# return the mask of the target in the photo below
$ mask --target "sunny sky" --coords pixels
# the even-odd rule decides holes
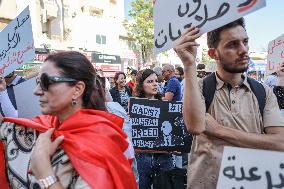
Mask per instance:
[[[245,17],[247,30],[250,41],[249,43],[251,51],[261,51],[266,50],[269,42],[270,41],[283,34],[284,34],[284,0],[266,0],[266,7],[259,10],[246,16]],[[133,0],[125,0],[125,11],[126,17],[130,8],[130,2]]]

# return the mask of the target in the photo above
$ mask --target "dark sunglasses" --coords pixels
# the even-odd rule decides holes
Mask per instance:
[[[41,78],[36,78],[36,82],[38,86],[38,83],[43,91],[48,91],[48,88],[50,84],[52,84],[62,82],[76,82],[77,80],[70,78],[54,76],[49,76],[45,73],[44,73],[39,77]]]

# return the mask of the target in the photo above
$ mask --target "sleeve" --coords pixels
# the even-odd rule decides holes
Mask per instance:
[[[167,85],[165,93],[170,92],[175,94],[179,88],[178,89],[178,85],[179,84],[175,83],[180,81],[170,80],[169,80],[167,84]]]
[[[113,100],[115,99],[114,96],[114,88],[111,88],[109,91],[111,96]]]
[[[106,89],[105,92],[105,97],[107,102],[112,102],[113,100],[111,93],[110,94],[109,90]]]
[[[263,115],[263,121],[264,127],[277,126],[284,126],[284,119],[281,114],[281,112],[278,105],[276,96],[275,95],[272,90],[267,86],[264,85],[266,92],[266,102]]]
[[[203,106],[206,112],[206,108],[205,99],[203,95],[203,79],[199,79],[201,80],[198,80],[198,83],[201,96],[201,106]],[[213,103],[214,99],[213,98],[213,102],[212,100],[210,107],[209,105],[209,110],[210,108]]]
[[[0,92],[0,102],[2,111],[4,115],[1,116],[5,117],[18,117],[18,112],[14,107],[8,95],[7,90],[3,90],[5,91]]]
[[[84,181],[80,175],[77,180],[74,188],[77,189],[91,189],[91,188],[87,183],[85,180]]]
[[[0,124],[1,124],[0,127],[0,140],[3,141],[7,140],[7,138],[10,132],[11,133],[10,129],[11,131],[11,129],[14,125],[14,123],[8,122],[4,122],[3,120]]]

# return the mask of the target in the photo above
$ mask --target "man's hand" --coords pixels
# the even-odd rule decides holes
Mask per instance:
[[[206,120],[206,124],[204,133],[208,135],[215,136],[215,133],[217,133],[217,130],[221,128],[220,124],[208,113],[206,113],[205,120]]]
[[[177,54],[182,61],[184,65],[184,67],[189,66],[195,65],[195,60],[197,52],[197,46],[199,46],[199,45],[195,40],[201,36],[201,35],[198,28],[192,27],[191,27],[186,30],[185,31],[177,41],[176,41],[174,49]]]
[[[0,92],[6,90],[6,83],[4,78],[2,77],[0,77]]]

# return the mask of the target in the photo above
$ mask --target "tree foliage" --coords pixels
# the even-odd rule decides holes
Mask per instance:
[[[141,51],[142,57],[142,59],[144,63],[148,60],[149,60],[153,47],[154,43],[154,31],[153,26],[154,28],[153,15],[153,7],[152,0],[134,0],[130,3],[132,8],[129,12],[129,16],[134,19],[126,24],[126,27],[128,31],[129,37],[130,37],[135,40],[136,44],[138,44],[139,47]]]

